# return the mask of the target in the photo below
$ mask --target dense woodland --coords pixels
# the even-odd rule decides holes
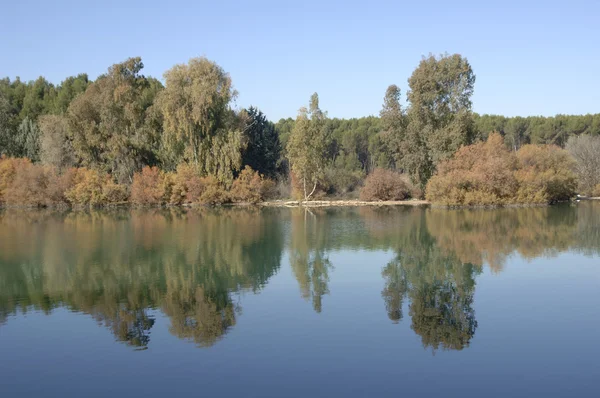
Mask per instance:
[[[162,81],[143,75],[143,62],[138,57],[113,65],[93,82],[86,74],[67,78],[56,86],[42,77],[30,82],[6,78],[0,80],[0,206],[100,205],[127,202],[143,205],[199,203],[256,202],[270,198],[362,197],[367,200],[402,199],[425,196],[432,201],[451,205],[474,204],[549,203],[580,195],[600,195],[600,168],[596,167],[600,156],[600,115],[537,117],[509,117],[473,114],[471,101],[476,77],[467,59],[458,54],[424,57],[408,80],[407,107],[402,108],[400,88],[391,84],[384,94],[381,115],[346,120],[331,118],[319,106],[319,96],[314,93],[295,119],[289,118],[273,123],[258,108],[236,109],[232,106],[237,94],[229,74],[207,58],[194,58],[165,72]],[[501,180],[487,179],[489,170],[512,175],[512,193],[499,193]],[[486,163],[480,154],[499,152],[505,157]],[[459,165],[469,151],[480,151],[465,164]],[[547,176],[542,185],[532,180],[540,173]],[[445,180],[461,174],[460,186]],[[493,151],[486,152],[485,145],[495,146]]]

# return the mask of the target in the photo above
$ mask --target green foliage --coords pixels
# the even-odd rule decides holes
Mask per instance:
[[[470,144],[474,138],[474,130],[472,122],[471,103],[475,80],[475,76],[468,61],[458,54],[446,55],[438,57],[431,55],[422,60],[409,79],[408,99],[410,103],[408,111],[408,127],[397,154],[401,167],[408,171],[414,181],[424,187],[439,162],[449,158],[462,146]]]
[[[387,159],[395,157],[395,163],[401,164],[404,153],[403,149],[406,145],[406,126],[407,120],[403,111],[400,105],[400,89],[395,85],[390,85],[387,89],[385,94],[383,107],[380,113],[381,123],[380,141],[373,145],[383,146],[380,150],[386,154]]]
[[[287,144],[287,154],[291,165],[291,169],[301,183],[304,200],[308,200],[315,191],[318,184],[323,181],[325,168],[327,163],[327,153],[328,147],[331,141],[328,133],[326,129],[326,113],[320,110],[318,94],[314,93],[311,97],[310,102],[309,109],[301,108]]]
[[[107,74],[99,78],[71,103],[68,112],[69,126],[75,152],[83,165],[104,172],[110,172],[119,182],[131,182],[134,173],[144,165],[152,165],[156,163],[158,144],[158,132],[151,128],[147,120],[148,107],[146,92],[150,87],[149,81],[140,73],[143,67],[142,60],[138,57],[129,59],[122,63],[111,66]]]
[[[162,112],[164,133],[162,137],[161,157],[168,168],[172,168],[179,163],[186,162],[193,164],[202,175],[213,175],[223,182],[232,182],[233,172],[239,169],[242,162],[241,151],[244,147],[243,135],[235,125],[236,121],[230,110],[230,104],[237,94],[233,89],[230,76],[217,64],[203,57],[191,59],[188,64],[176,65],[164,74],[166,86],[157,99],[157,106]]]
[[[345,168],[339,165],[338,158],[333,166],[326,167],[323,183],[324,189],[328,195],[331,195],[344,197],[349,194],[355,192],[360,185],[364,178],[364,174],[361,169]]]
[[[506,145],[516,151],[523,145],[530,143],[537,144],[553,144],[563,147],[571,136],[588,135],[595,136],[600,135],[600,114],[574,115],[557,115],[553,117],[544,117],[538,116],[510,118],[496,115],[475,115],[474,122],[478,137],[485,139],[490,132],[497,131],[506,137]]]
[[[273,178],[276,176],[279,162],[281,155],[281,146],[277,132],[274,124],[268,121],[263,113],[256,108],[251,107],[243,112],[244,127],[243,130],[246,140],[246,147],[242,152],[242,166],[247,166],[268,177]]]
[[[28,158],[35,162],[39,160],[40,156],[40,132],[38,126],[27,116],[18,127],[15,139],[18,148],[16,151],[15,156]]]
[[[7,99],[0,95],[0,156],[4,155],[8,155],[12,154],[12,144],[14,139],[13,137],[14,133],[13,132],[12,119],[11,108],[9,103]]]

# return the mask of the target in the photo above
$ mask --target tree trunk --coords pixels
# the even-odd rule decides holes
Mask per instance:
[[[315,192],[317,184],[315,181],[312,191],[307,195],[309,196],[306,196],[306,190],[305,193],[305,201],[309,201],[308,200],[312,194]]]

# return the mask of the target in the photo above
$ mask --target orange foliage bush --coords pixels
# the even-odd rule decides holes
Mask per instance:
[[[80,168],[75,170],[72,187],[65,192],[65,196],[72,205],[83,206],[95,206],[113,204],[123,202],[127,200],[127,189],[122,185],[114,183],[111,177],[98,171],[85,168]]]
[[[231,197],[228,191],[224,189],[222,185],[215,176],[208,176],[201,179],[201,183],[203,187],[202,193],[199,199],[199,203],[206,204],[215,205],[220,204],[227,203],[231,202]]]
[[[173,176],[160,170],[156,167],[150,167],[146,166],[139,172],[134,174],[131,190],[131,202],[140,205],[161,205],[169,202],[172,194],[173,182]]]
[[[234,181],[231,190],[231,198],[236,201],[254,203],[260,202],[271,196],[275,188],[275,182],[269,179],[266,179],[247,165]]]
[[[26,167],[32,163],[29,159],[19,158],[10,158],[2,156],[0,159],[0,205],[5,203],[5,196],[10,186],[14,180],[16,176],[18,170]]]
[[[498,205],[510,203],[517,187],[517,182],[514,175],[517,165],[515,155],[507,150],[499,133],[495,133],[490,135],[487,141],[460,148],[452,158],[439,164],[437,174],[431,178],[426,189],[426,198],[432,202],[447,205]]]
[[[364,185],[360,192],[360,200],[371,201],[404,200],[413,197],[416,191],[410,180],[406,175],[391,170],[376,168],[365,180]]]
[[[64,194],[70,180],[68,175],[59,175],[54,167],[33,164],[27,159],[4,158],[0,160],[0,203],[9,206],[39,207],[68,205]]]
[[[179,205],[189,203],[194,203],[199,201],[204,189],[203,182],[201,177],[195,168],[187,164],[179,164],[176,172],[172,177],[172,192],[169,202],[172,204]]]
[[[524,145],[517,153],[519,164],[519,169],[516,174],[516,178],[519,184],[519,188],[516,195],[516,201],[520,203],[552,203],[567,200],[574,196],[577,188],[577,179],[574,173],[575,161],[568,152],[554,145],[539,146],[535,145]]]
[[[572,160],[567,152],[555,146],[542,146],[526,145],[515,154],[507,149],[500,134],[492,133],[487,141],[463,147],[450,159],[439,164],[437,174],[431,178],[427,185],[426,198],[433,203],[448,205],[490,205],[550,203],[568,199],[574,194],[576,179],[572,171]]]

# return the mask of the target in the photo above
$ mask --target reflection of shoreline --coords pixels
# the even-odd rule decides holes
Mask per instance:
[[[232,299],[232,294],[241,290],[259,291],[279,268],[284,242],[276,212],[242,209],[224,211],[209,209],[186,211],[172,210],[152,210],[60,213],[40,212],[37,218],[26,212],[4,213],[0,216],[0,323],[10,315],[37,309],[49,314],[54,308],[62,307],[88,314],[113,332],[117,339],[135,347],[146,347],[154,320],[146,315],[150,308],[160,309],[171,321],[170,332],[176,336],[205,347],[214,344],[236,323],[235,318],[240,311],[239,303]]]
[[[468,346],[477,326],[472,304],[476,277],[486,265],[494,272],[500,272],[513,253],[531,259],[571,250],[588,255],[600,255],[600,205],[587,202],[568,206],[465,210],[452,210],[412,206],[296,209],[233,207],[226,208],[113,210],[65,212],[0,211],[0,326],[10,315],[33,308],[48,313],[60,306],[88,314],[106,326],[119,340],[136,347],[147,347],[154,319],[148,316],[148,309],[160,309],[171,321],[170,331],[175,336],[203,346],[214,344],[236,325],[241,307],[234,294],[246,290],[259,292],[278,270],[284,251],[288,250],[293,277],[297,280],[301,296],[309,300],[316,312],[325,310],[332,264],[328,253],[341,250],[394,251],[394,259],[383,268],[384,289],[381,293],[388,316],[394,323],[403,320],[402,303],[409,303],[411,326],[428,348],[461,349]]]

